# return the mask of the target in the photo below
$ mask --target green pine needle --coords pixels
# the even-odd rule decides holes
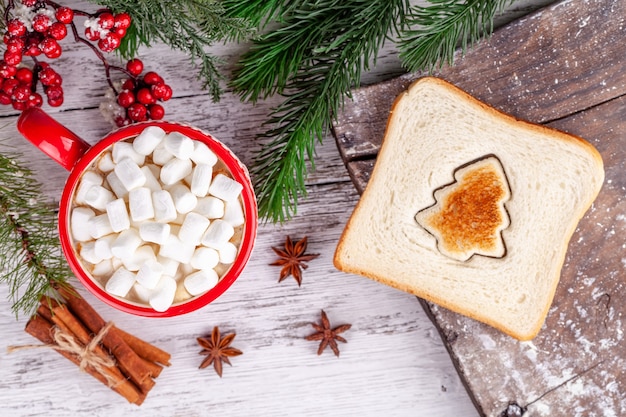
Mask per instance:
[[[218,101],[223,91],[219,83],[225,79],[218,67],[223,63],[219,58],[206,52],[205,48],[217,42],[238,41],[248,39],[253,32],[251,24],[244,19],[227,16],[221,2],[214,0],[90,0],[96,3],[107,7],[116,12],[126,11],[132,17],[131,27],[127,32],[118,51],[124,59],[134,58],[140,46],[149,46],[156,42],[161,42],[175,49],[186,52],[190,55],[191,60],[199,69],[198,77],[202,80],[204,89],[208,90],[214,101]]]
[[[420,6],[414,6],[405,21],[406,28],[401,34],[401,39],[399,43],[400,56],[406,68],[411,72],[423,70],[431,71],[440,67],[445,64],[452,65],[455,51],[461,44],[462,51],[466,51],[467,47],[477,42],[481,37],[492,33],[494,16],[514,1],[512,0],[428,0],[430,5],[426,7]]]
[[[33,179],[31,171],[17,163],[17,155],[8,156],[0,154],[0,269],[0,282],[8,285],[12,310],[17,317],[21,313],[31,316],[35,312],[43,295],[54,295],[53,285],[67,285],[67,279],[71,274],[60,248],[57,226],[57,213],[43,198],[40,184]]]
[[[377,52],[408,6],[405,0],[374,1],[368,0],[322,0],[318,1],[303,1],[292,3],[288,14],[283,14],[284,26],[261,37],[240,62],[241,68],[236,72],[232,87],[245,99],[253,100],[277,93],[283,94],[287,99],[272,112],[268,125],[272,128],[261,137],[272,139],[262,147],[251,170],[259,203],[259,217],[275,222],[284,222],[297,212],[297,198],[306,194],[307,161],[314,167],[315,144],[321,142],[349,90],[359,84],[361,72],[375,62]]]

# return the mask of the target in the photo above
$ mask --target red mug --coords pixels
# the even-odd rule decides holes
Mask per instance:
[[[170,317],[192,312],[210,303],[226,291],[241,274],[250,257],[256,237],[258,222],[257,203],[248,170],[228,148],[209,134],[187,125],[162,121],[151,121],[133,124],[114,130],[96,144],[92,146],[55,120],[39,108],[31,108],[23,111],[18,120],[17,127],[20,133],[43,152],[70,172],[60,200],[58,224],[61,247],[71,269],[84,286],[100,300],[124,312],[147,317]],[[158,126],[167,133],[176,131],[194,140],[202,142],[208,146],[230,171],[232,178],[242,185],[241,200],[245,221],[238,253],[235,260],[213,288],[204,293],[173,305],[164,312],[159,312],[149,307],[111,295],[85,270],[74,248],[70,226],[70,215],[73,203],[73,196],[82,175],[92,164],[100,154],[116,142],[133,138],[150,126]]]

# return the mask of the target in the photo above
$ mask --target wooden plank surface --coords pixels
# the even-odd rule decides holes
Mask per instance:
[[[625,359],[622,317],[626,312],[623,302],[626,218],[626,140],[623,133],[626,126],[626,64],[623,59],[626,45],[621,41],[626,17],[626,2],[615,0],[568,0],[562,1],[500,29],[487,41],[482,42],[452,67],[446,67],[437,74],[497,108],[522,119],[545,124],[584,137],[596,146],[605,160],[606,180],[600,195],[580,224],[571,241],[554,302],[542,331],[532,342],[518,342],[486,326],[427,302],[421,302],[439,330],[463,381],[467,386],[481,414],[491,416],[571,416],[626,416],[626,402],[621,394],[626,390]],[[421,74],[407,74],[392,80],[355,91],[353,101],[348,103],[334,126],[336,141],[356,189],[362,192],[368,180],[381,142],[388,113],[396,96]]]

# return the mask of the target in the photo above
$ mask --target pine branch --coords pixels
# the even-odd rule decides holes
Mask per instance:
[[[296,212],[298,196],[306,194],[305,182],[308,162],[314,167],[315,144],[321,141],[349,90],[359,84],[361,72],[375,62],[377,52],[408,7],[406,0],[375,1],[361,0],[326,0],[312,2],[303,0],[284,15],[284,26],[260,38],[254,47],[241,58],[241,66],[232,85],[244,99],[254,99],[281,92],[287,99],[273,111],[267,125],[274,126],[261,137],[273,139],[260,150],[251,171],[259,203],[259,216],[277,223],[288,219]]]
[[[8,284],[12,310],[17,316],[22,312],[28,316],[33,315],[43,294],[51,294],[53,285],[67,285],[67,280],[71,273],[61,252],[57,228],[57,215],[54,209],[43,200],[40,184],[33,179],[32,172],[16,163],[17,155],[8,156],[0,154],[0,266],[3,270],[0,274],[0,282]]]
[[[484,36],[493,33],[493,20],[496,14],[501,11],[515,0],[428,0],[429,6],[414,6],[406,18],[405,23],[407,29],[402,32],[399,44],[400,56],[405,67],[412,72],[422,70],[432,71],[445,64],[452,65],[455,51],[460,45],[464,53],[468,46],[474,44]]]
[[[119,49],[120,54],[126,59],[134,57],[140,46],[150,46],[156,42],[161,42],[171,47],[188,53],[193,64],[199,68],[198,77],[203,80],[203,88],[209,91],[214,101],[218,101],[222,91],[220,83],[225,77],[218,71],[222,61],[215,56],[208,54],[204,49],[217,42],[240,41],[248,38],[253,32],[252,27],[246,20],[227,16],[221,3],[214,0],[90,0],[116,11],[125,11],[131,15],[132,24]]]

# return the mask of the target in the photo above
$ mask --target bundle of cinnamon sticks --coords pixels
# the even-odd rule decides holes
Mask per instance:
[[[52,298],[46,297],[42,299],[36,315],[31,318],[26,325],[25,331],[81,367],[85,371],[125,398],[128,402],[140,405],[154,385],[164,366],[169,366],[170,354],[108,323],[74,290],[63,288],[57,288],[64,302],[59,302]],[[77,352],[65,347],[66,344],[78,347]]]

